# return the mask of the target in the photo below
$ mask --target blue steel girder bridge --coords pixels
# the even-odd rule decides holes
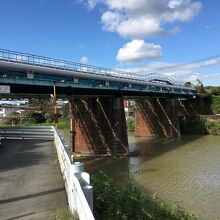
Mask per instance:
[[[27,98],[34,96],[43,96],[47,97],[54,92],[54,88],[56,88],[56,97],[68,97],[70,105],[70,149],[72,152],[101,154],[126,153],[128,148],[128,143],[124,107],[124,97],[134,99],[136,103],[135,114],[135,131],[137,136],[174,137],[180,135],[178,116],[180,111],[182,115],[189,115],[193,112],[192,105],[186,105],[186,103],[180,103],[182,99],[190,102],[195,95],[195,89],[178,84],[168,77],[157,74],[144,75],[135,73],[131,73],[72,62],[6,50],[0,50],[0,98],[8,97]]]
[[[195,94],[195,89],[182,86],[177,84],[171,79],[162,75],[156,74],[150,74],[146,75],[134,73],[130,73],[106,68],[99,67],[61,60],[18,52],[0,49],[0,81],[1,85],[9,85],[11,95],[21,94],[38,94],[40,95],[53,93],[53,86],[56,86],[58,96],[73,95],[95,95],[99,96],[114,95],[121,95],[129,97],[136,97],[140,96],[144,97],[148,96],[169,97],[191,97]]]

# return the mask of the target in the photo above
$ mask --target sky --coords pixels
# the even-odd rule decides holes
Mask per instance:
[[[178,81],[188,81],[195,82],[198,77],[206,85],[220,85],[220,28],[219,24],[220,0],[112,0],[0,0],[0,48],[35,54],[105,67],[144,74],[155,73],[161,73],[169,76]]]

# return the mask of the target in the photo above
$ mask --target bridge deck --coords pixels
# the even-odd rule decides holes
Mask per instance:
[[[67,203],[64,185],[60,174],[60,170],[55,148],[53,142],[36,140],[8,140],[3,142],[3,147],[0,147],[0,219],[46,219],[52,213],[54,209],[63,207],[67,205]]]

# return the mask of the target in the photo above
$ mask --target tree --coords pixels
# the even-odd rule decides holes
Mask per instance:
[[[195,86],[197,93],[201,94],[205,94],[206,92],[203,85],[202,81],[198,79],[196,79],[196,85]]]
[[[194,85],[190,82],[185,82],[184,85],[186,87],[192,88],[193,86]]]

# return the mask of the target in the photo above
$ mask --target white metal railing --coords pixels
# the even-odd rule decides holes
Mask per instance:
[[[83,73],[98,75],[106,76],[110,77],[127,79],[131,80],[147,82],[151,79],[152,74],[144,74],[128,72],[108,68],[98,67],[96,66],[73,62],[57,59],[41,56],[34,55],[25,53],[8,50],[2,49],[0,49],[0,60],[11,62],[19,63],[38,66],[46,67],[55,69],[59,69],[69,71],[73,71]],[[175,84],[175,82],[171,78],[161,74],[159,76],[166,80]]]
[[[92,212],[93,208],[93,189],[90,185],[90,178],[88,173],[84,172],[84,165],[78,162],[72,163],[66,150],[64,143],[60,137],[56,129],[53,126],[54,134],[54,140],[55,144],[60,165],[61,171],[65,185],[70,211],[73,213],[77,213],[80,219],[81,220],[93,220],[95,219]]]
[[[47,140],[52,140],[54,139],[54,135],[53,128],[50,126],[20,126],[16,126],[12,127],[0,127],[0,133],[1,139],[30,139]]]

